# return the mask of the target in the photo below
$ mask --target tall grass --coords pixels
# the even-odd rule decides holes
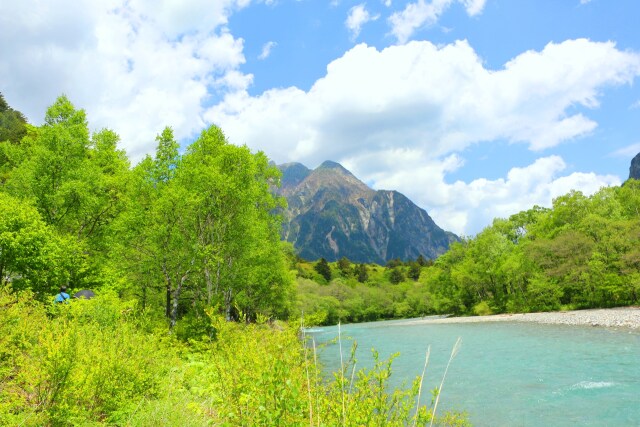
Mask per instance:
[[[448,370],[452,361],[457,354],[460,348],[461,344],[461,338],[458,338],[455,343],[445,369],[440,385],[436,391],[436,397],[435,402],[433,408],[433,416],[431,420],[430,426],[432,426],[435,419],[435,415],[441,394]]]
[[[431,346],[428,347],[425,358],[425,362],[422,373],[420,377],[416,406],[416,410],[413,422],[413,426],[415,426],[417,422],[417,419],[420,408],[420,401],[423,383],[430,356]]]
[[[164,323],[143,312],[132,302],[122,302],[114,295],[105,294],[89,301],[76,301],[68,305],[52,306],[37,303],[28,292],[18,294],[0,288],[0,425],[45,426],[99,425],[140,426],[176,425],[185,426],[387,426],[426,425],[432,421],[433,410],[420,404],[421,378],[417,378],[409,389],[389,388],[392,360],[381,361],[376,357],[373,367],[356,369],[355,346],[343,363],[342,369],[331,377],[322,375],[316,342],[300,334],[300,327],[281,323],[255,325],[235,324],[209,313],[210,329],[215,330],[215,341],[205,332],[201,337],[193,335],[180,340],[168,334]],[[467,422],[457,414],[447,414],[436,419],[434,425],[463,426]]]

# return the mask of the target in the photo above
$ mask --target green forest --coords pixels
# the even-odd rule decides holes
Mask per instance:
[[[392,261],[385,266],[349,263],[345,258],[336,263],[327,263],[329,270],[317,263],[298,262],[298,308],[306,313],[309,323],[334,324],[340,321],[354,322],[433,315],[483,315],[638,305],[640,295],[640,181],[630,180],[619,187],[607,187],[588,197],[579,192],[571,192],[555,199],[551,208],[534,207],[505,219],[497,219],[476,236],[453,244],[447,252],[434,261],[421,258],[412,262]]]
[[[281,202],[271,195],[269,187],[278,183],[278,172],[262,153],[252,154],[248,148],[230,145],[218,127],[209,127],[181,154],[170,127],[158,134],[156,156],[147,156],[132,168],[126,154],[117,148],[119,139],[113,131],[106,129],[90,134],[84,111],[76,109],[67,98],[61,97],[47,111],[44,125],[37,127],[26,125],[26,135],[20,139],[10,139],[2,144],[1,230],[16,233],[1,254],[0,269],[4,283],[10,282],[14,290],[31,289],[39,300],[48,300],[62,284],[74,289],[110,287],[125,298],[136,297],[144,308],[162,306],[172,328],[179,317],[202,314],[204,307],[216,306],[229,319],[240,314],[254,320],[258,314],[283,318],[289,313],[292,286],[279,238],[279,218],[271,213]]]
[[[317,358],[321,348],[305,337],[297,293],[298,261],[291,246],[280,241],[281,216],[277,215],[284,202],[271,194],[281,175],[264,154],[229,144],[220,128],[211,126],[183,151],[168,127],[156,136],[156,152],[133,165],[119,145],[119,136],[109,128],[90,132],[86,114],[62,95],[48,108],[42,126],[31,126],[19,112],[11,108],[0,94],[0,425],[41,426],[109,425],[138,426],[177,425],[183,426],[406,425],[468,425],[463,414],[436,413],[438,390],[422,394],[422,376],[401,390],[387,387],[392,360],[377,360],[373,367],[356,369],[355,346],[336,373],[323,372]],[[97,297],[53,303],[62,285],[72,294],[82,289],[94,290]]]

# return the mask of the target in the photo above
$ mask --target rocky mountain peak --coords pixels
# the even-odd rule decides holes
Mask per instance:
[[[285,213],[286,222],[283,228],[283,237],[292,243],[302,257],[312,260],[322,257],[334,261],[344,256],[356,262],[369,262],[384,263],[393,258],[414,259],[421,255],[433,259],[447,250],[451,242],[457,240],[456,236],[443,230],[435,224],[428,214],[403,195],[395,191],[373,190],[337,162],[326,161],[313,171],[298,163],[278,166],[283,173],[282,186],[277,192],[288,199],[288,207]]]
[[[281,184],[283,188],[292,188],[296,186],[310,174],[311,170],[307,168],[307,167],[300,163],[293,162],[280,165],[278,167],[282,173]]]
[[[350,174],[350,172],[340,164],[336,162],[328,160],[326,160],[317,168],[320,169],[333,169],[337,170],[341,172]]]
[[[631,162],[630,169],[629,179],[633,179],[640,180],[640,153],[638,153],[632,160]]]
[[[316,195],[320,192],[327,193],[332,197],[342,197],[344,198],[361,197],[373,191],[339,163],[329,161],[325,161],[320,166],[313,170],[309,170],[305,166],[298,163],[279,166],[283,173],[281,194],[286,196],[295,192],[304,196]]]

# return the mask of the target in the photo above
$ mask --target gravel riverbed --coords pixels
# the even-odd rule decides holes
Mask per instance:
[[[461,323],[509,321],[530,322],[548,324],[578,325],[600,327],[628,328],[633,329],[640,330],[640,307],[624,307],[626,308],[596,309],[556,312],[550,312],[515,314],[503,314],[487,316],[459,317],[415,319],[405,322],[408,324],[414,324]]]

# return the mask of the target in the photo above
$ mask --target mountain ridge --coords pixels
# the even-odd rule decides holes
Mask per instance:
[[[396,191],[371,189],[340,164],[332,161],[325,161],[313,171],[300,163],[289,163],[278,166],[282,172],[282,186],[276,192],[287,199],[288,207],[284,214],[286,220],[283,229],[283,239],[293,243],[300,256],[309,259],[323,258],[334,261],[344,256],[355,262],[369,262],[384,263],[397,257],[404,260],[415,259],[420,255],[433,259],[446,251],[451,242],[459,240],[454,234],[443,230],[434,222],[425,210],[420,208],[404,195]]]

